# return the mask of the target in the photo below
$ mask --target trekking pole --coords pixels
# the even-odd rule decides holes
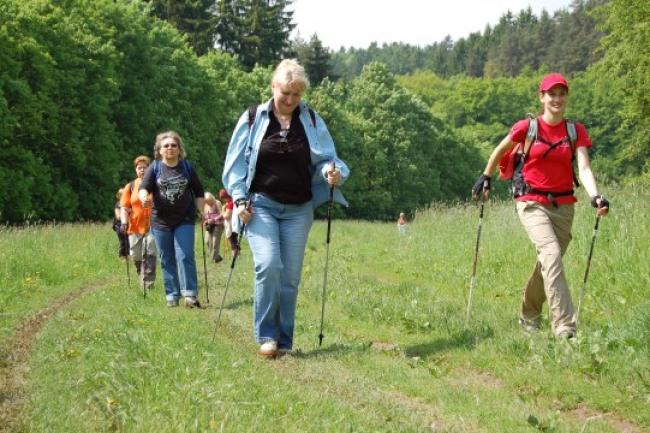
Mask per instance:
[[[147,231],[142,238],[143,247],[142,248],[142,258],[140,271],[142,288],[143,294],[143,299],[146,299],[147,293],[145,281],[145,271],[147,268],[146,264],[147,256]]]
[[[473,291],[475,287],[476,281],[476,276],[477,262],[479,249],[480,239],[484,209],[484,204],[486,200],[486,191],[488,186],[488,182],[489,181],[485,180],[483,186],[482,198],[481,200],[479,216],[477,235],[474,258],[473,261],[471,282],[470,284],[468,301],[466,317],[465,324],[465,329],[468,326],[471,314],[472,300]]]
[[[586,284],[589,273],[592,256],[595,242],[599,226],[601,216],[597,214],[593,231],[592,238],[587,260],[587,263],[583,280],[579,295],[579,299],[578,306],[576,312],[576,316],[575,321],[577,326],[581,308],[581,305],[583,301],[585,289]]]
[[[207,274],[207,267],[206,258],[205,247],[204,228],[202,223],[200,228],[201,234],[201,240],[203,257],[204,269],[204,274],[206,290],[206,304],[209,304],[209,290]]]
[[[225,301],[228,291],[233,273],[236,261],[240,253],[241,239],[243,236],[246,224],[242,224],[241,233],[238,237],[237,242],[237,250],[233,256],[230,267],[229,275],[226,284],[223,296],[221,302],[219,312],[217,318],[215,322],[215,326],[212,339],[212,342],[214,342],[219,324]]]
[[[321,311],[320,332],[318,336],[319,340],[319,347],[321,346],[324,337],[323,332],[324,317],[325,307],[326,293],[327,279],[328,268],[329,252],[330,241],[331,227],[331,214],[333,203],[333,195],[334,187],[330,186],[329,192],[329,196],[327,212],[327,225],[326,248],[326,254],[324,272],[322,292],[322,306]],[[332,170],[335,170],[335,165],[336,164],[332,163]]]
[[[129,267],[129,256],[125,256],[124,258],[125,258],[126,269],[128,286],[129,290],[131,290],[130,270]]]

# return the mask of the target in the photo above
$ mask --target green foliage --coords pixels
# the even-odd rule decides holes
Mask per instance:
[[[650,3],[643,0],[613,0],[600,11],[605,20],[604,27],[608,34],[604,39],[602,45],[605,51],[604,59],[596,69],[616,90],[620,89],[620,100],[623,105],[621,112],[623,122],[621,123],[619,132],[628,139],[626,145],[618,148],[617,154],[625,171],[636,175],[650,172],[650,83],[650,24]]]
[[[138,154],[151,154],[155,135],[164,130],[175,129],[185,138],[189,157],[208,188],[217,188],[222,168],[213,161],[222,160],[236,117],[269,86],[260,79],[267,71],[244,74],[237,63],[224,54],[215,53],[200,62],[177,30],[167,23],[151,18],[147,4],[138,1],[126,2],[74,0],[54,3],[41,0],[23,1],[6,1],[0,12],[4,24],[0,29],[0,55],[5,66],[0,71],[0,139],[8,157],[0,163],[1,185],[8,193],[0,197],[0,218],[13,223],[37,219],[58,220],[105,219],[112,210],[115,191],[133,177],[131,161]],[[218,78],[234,77],[225,83]]]
[[[289,35],[295,26],[292,20],[293,12],[286,9],[292,4],[292,0],[279,0],[271,2],[266,0],[217,0],[218,17],[217,32],[217,41],[220,47],[227,52],[237,55],[244,67],[250,70],[257,64],[263,66],[275,65],[290,49]]]
[[[323,47],[322,43],[315,33],[310,39],[309,43],[299,39],[292,41],[292,49],[297,59],[305,68],[312,86],[318,85],[326,78],[334,79],[331,66],[331,55],[328,48]]]
[[[485,159],[493,149],[502,140],[516,121],[525,117],[526,113],[539,113],[539,103],[536,90],[543,73],[529,73],[510,78],[505,77],[491,79],[456,76],[444,79],[431,72],[423,71],[410,75],[396,77],[399,83],[421,97],[431,107],[431,111],[453,127],[462,139],[480,148]],[[594,162],[594,170],[600,181],[609,182],[623,179],[628,169],[622,156],[627,148],[633,134],[638,134],[637,126],[622,129],[623,116],[622,111],[624,97],[623,88],[617,80],[603,74],[601,67],[594,67],[583,73],[576,74],[570,78],[570,90],[567,117],[585,124],[593,144],[590,154]]]
[[[480,163],[478,152],[468,144],[462,145],[444,122],[433,116],[422,102],[397,84],[391,73],[381,64],[374,63],[365,67],[363,73],[350,84],[326,85],[315,91],[312,101],[318,110],[326,119],[337,144],[339,152],[351,167],[353,175],[345,187],[345,192],[352,204],[348,214],[355,217],[387,219],[394,219],[400,211],[410,211],[425,206],[433,200],[451,200],[464,197],[474,173],[478,171]],[[338,110],[334,101],[342,101]]]
[[[571,6],[571,11],[562,9],[551,15],[544,9],[539,18],[533,14],[530,7],[521,11],[516,15],[509,11],[502,15],[497,25],[486,27],[483,33],[475,32],[454,42],[449,35],[441,41],[422,47],[401,43],[384,44],[380,47],[374,42],[366,49],[352,48],[348,49],[342,48],[333,55],[332,61],[335,74],[350,80],[359,74],[363,66],[373,61],[383,62],[394,74],[412,74],[420,70],[428,70],[445,77],[461,74],[474,77],[512,77],[520,74],[528,68],[534,70],[543,67],[568,73],[583,71],[601,57],[596,48],[602,35],[597,29],[597,20],[591,16],[594,9],[606,0],[575,0]]]
[[[158,17],[171,23],[180,31],[186,35],[190,44],[197,55],[203,55],[213,48],[216,37],[215,33],[217,19],[213,12],[215,5],[215,0],[148,0],[151,4],[153,14]]]

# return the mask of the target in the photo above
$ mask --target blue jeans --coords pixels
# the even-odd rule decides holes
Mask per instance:
[[[298,205],[286,205],[275,201],[262,194],[253,194],[253,215],[246,228],[246,236],[253,255],[255,271],[254,308],[254,323],[255,339],[259,344],[273,340],[277,342],[279,348],[292,349],[297,297],[307,239],[313,220],[313,210],[311,202]]]
[[[164,230],[152,228],[152,232],[154,236],[159,254],[165,291],[167,300],[177,300],[182,296],[198,296],[197,281],[197,273],[194,255],[194,224],[181,224],[169,230]]]

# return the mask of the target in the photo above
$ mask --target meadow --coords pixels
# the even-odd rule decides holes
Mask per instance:
[[[0,229],[0,379],[13,381],[12,387],[2,386],[0,398],[13,406],[0,417],[0,431],[15,432],[623,432],[650,432],[650,216],[648,209],[650,191],[640,188],[612,189],[612,213],[600,222],[576,339],[556,341],[545,317],[541,332],[527,334],[516,324],[521,290],[535,262],[534,250],[518,221],[512,201],[489,201],[485,209],[471,319],[466,325],[466,310],[479,212],[475,204],[436,205],[418,212],[402,237],[393,223],[333,220],[323,344],[318,346],[325,253],[325,221],[316,222],[309,238],[297,311],[294,355],[272,360],[260,358],[252,336],[252,262],[246,243],[234,273],[218,333],[212,338],[230,261],[208,265],[210,303],[203,309],[166,308],[160,278],[153,293],[143,300],[131,268],[131,288],[127,283],[125,263],[117,258],[117,239],[108,224],[50,225]],[[584,273],[594,222],[594,210],[582,199],[576,208],[572,243],[565,257],[565,267],[576,304]],[[205,295],[200,239],[197,235],[197,259],[202,302]],[[37,317],[42,322],[36,333],[24,334],[25,323]],[[28,347],[28,355],[17,361],[14,353],[20,345]],[[76,294],[44,315],[43,310],[72,293]]]

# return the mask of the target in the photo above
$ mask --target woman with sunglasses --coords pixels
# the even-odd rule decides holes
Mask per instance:
[[[552,320],[551,324],[554,335],[559,338],[573,338],[577,332],[573,305],[564,270],[562,258],[572,237],[571,232],[576,199],[573,188],[574,181],[573,164],[574,156],[577,161],[580,179],[598,215],[606,215],[610,204],[599,192],[590,164],[588,150],[592,144],[586,129],[581,123],[574,123],[576,134],[575,144],[571,141],[570,125],[564,117],[568,99],[569,89],[566,79],[560,73],[552,73],[545,76],[540,82],[538,96],[541,105],[540,116],[536,119],[537,133],[528,137],[531,121],[527,119],[521,120],[514,124],[509,133],[493,151],[484,170],[472,189],[474,197],[489,193],[492,175],[502,157],[520,145],[524,147],[523,166],[521,170],[521,185],[514,194],[518,216],[537,252],[537,262],[524,288],[519,318],[519,323],[524,330],[533,331],[540,329],[543,303],[548,299]]]
[[[152,232],[155,239],[160,259],[168,307],[178,306],[180,297],[184,297],[185,306],[191,308],[200,306],[197,298],[198,294],[197,274],[194,251],[194,225],[197,209],[204,210],[204,189],[196,173],[185,159],[186,155],[181,137],[176,132],[168,131],[157,135],[154,147],[155,162],[148,168],[140,185],[138,194],[144,207],[153,206],[151,221]]]
[[[260,355],[270,357],[292,352],[296,302],[307,237],[313,221],[313,209],[328,200],[329,189],[334,187],[334,201],[347,205],[338,188],[349,175],[349,167],[337,155],[333,140],[323,120],[301,100],[309,84],[304,68],[294,60],[283,60],[274,71],[271,82],[272,99],[243,113],[236,126],[227,151],[222,181],[235,203],[233,224],[238,225],[238,218],[246,225],[245,234],[252,252],[255,266],[254,307],[254,332]]]

